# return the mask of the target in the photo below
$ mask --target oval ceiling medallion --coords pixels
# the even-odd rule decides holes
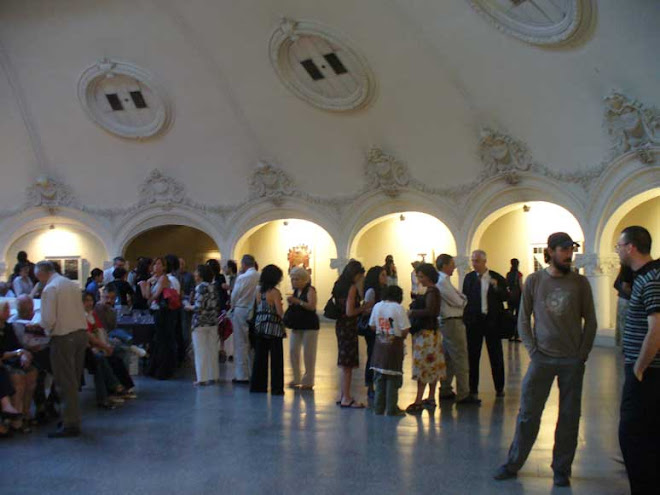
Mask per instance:
[[[78,98],[87,115],[97,124],[109,132],[125,138],[141,139],[154,136],[166,130],[170,124],[172,117],[171,107],[163,91],[156,85],[148,72],[134,65],[114,60],[104,59],[85,69],[78,82]]]
[[[321,25],[312,22],[283,19],[271,37],[269,48],[270,60],[276,72],[285,86],[301,99],[319,108],[335,111],[346,111],[364,107],[372,101],[375,93],[375,79],[365,59],[347,44],[346,40]]]
[[[594,9],[593,0],[467,0],[472,7],[503,32],[530,43],[540,45],[562,44],[573,40],[588,26]]]

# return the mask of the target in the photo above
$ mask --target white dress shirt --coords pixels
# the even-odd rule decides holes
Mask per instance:
[[[83,305],[80,287],[73,281],[58,274],[53,274],[44,287],[41,297],[40,325],[50,336],[60,336],[88,328]]]
[[[114,272],[115,268],[116,267],[112,266],[104,270],[103,275],[103,280],[102,284],[104,285],[108,285],[110,283],[114,280]]]
[[[256,297],[256,292],[260,277],[259,273],[253,268],[249,268],[246,272],[238,276],[235,283],[234,288],[231,294],[231,308],[252,308]]]
[[[463,311],[467,303],[467,297],[453,286],[448,275],[443,272],[439,272],[439,278],[437,284],[441,297],[440,316],[442,319],[451,318],[459,318],[463,316]]]
[[[23,277],[16,277],[13,281],[12,285],[15,296],[17,297],[23,294],[30,295],[34,285],[32,281],[29,277],[24,279]]]
[[[481,306],[482,314],[488,314],[488,301],[487,297],[491,279],[488,269],[481,277],[480,282],[481,280]]]

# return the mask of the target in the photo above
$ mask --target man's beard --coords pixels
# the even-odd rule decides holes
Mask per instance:
[[[552,263],[555,268],[564,274],[566,274],[570,273],[572,266],[570,262],[566,264],[562,264],[554,260],[553,259]]]

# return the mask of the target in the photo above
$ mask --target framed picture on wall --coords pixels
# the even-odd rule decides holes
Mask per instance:
[[[82,282],[82,260],[80,256],[54,256],[50,257],[46,257],[47,260],[58,263],[61,270],[62,275],[81,284]]]

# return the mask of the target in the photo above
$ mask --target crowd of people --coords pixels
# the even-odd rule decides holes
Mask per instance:
[[[172,378],[192,348],[196,386],[208,386],[220,381],[220,363],[233,360],[233,384],[249,386],[250,393],[268,393],[275,395],[285,394],[283,344],[288,328],[293,376],[287,387],[304,391],[314,389],[320,304],[308,270],[301,265],[288,270],[294,292],[284,300],[279,287],[286,273],[274,264],[260,269],[254,257],[246,253],[238,266],[231,259],[223,267],[214,259],[188,272],[184,261],[173,254],[153,259],[139,258],[135,269],[128,272],[124,258],[116,257],[110,269],[94,269],[82,294],[77,284],[60,275],[58,265],[48,260],[33,264],[20,252],[11,282],[1,286],[0,297],[17,297],[17,314],[11,317],[8,303],[0,303],[0,391],[3,419],[0,437],[15,431],[29,432],[31,427],[57,414],[55,404],[60,404],[61,427],[50,436],[63,437],[80,435],[79,389],[85,366],[93,377],[98,407],[110,409],[138,396],[127,366],[131,353],[148,360],[144,374],[159,379]],[[340,383],[336,404],[343,409],[365,409],[352,390],[353,371],[359,368],[359,335],[365,338],[367,353],[364,382],[374,414],[398,417],[434,409],[439,401],[454,401],[458,408],[479,406],[480,358],[485,340],[497,401],[506,395],[502,340],[522,341],[532,358],[523,381],[516,429],[507,460],[494,475],[497,481],[515,477],[525,462],[536,439],[544,406],[556,376],[560,395],[552,466],[556,486],[568,486],[577,445],[584,371],[598,329],[590,283],[571,266],[577,245],[566,232],[549,236],[545,256],[548,267],[523,279],[517,258],[511,260],[511,271],[504,276],[488,268],[487,253],[478,249],[471,254],[472,271],[465,276],[461,291],[451,283],[456,261],[448,253],[438,256],[434,265],[421,261],[413,262],[411,305],[406,310],[393,256],[388,255],[383,265],[367,269],[357,260],[348,261],[321,313],[335,322]],[[619,315],[626,368],[619,438],[633,493],[643,493],[657,482],[660,398],[660,262],[650,258],[651,236],[642,226],[624,229],[616,248],[624,268],[616,286],[627,297],[627,314]],[[146,350],[131,344],[131,333],[117,328],[117,309],[127,306],[153,314],[154,335]],[[403,386],[405,341],[411,335],[412,378],[416,383],[415,400],[403,409],[398,404],[398,390]],[[33,299],[40,299],[40,315],[35,316]]]

